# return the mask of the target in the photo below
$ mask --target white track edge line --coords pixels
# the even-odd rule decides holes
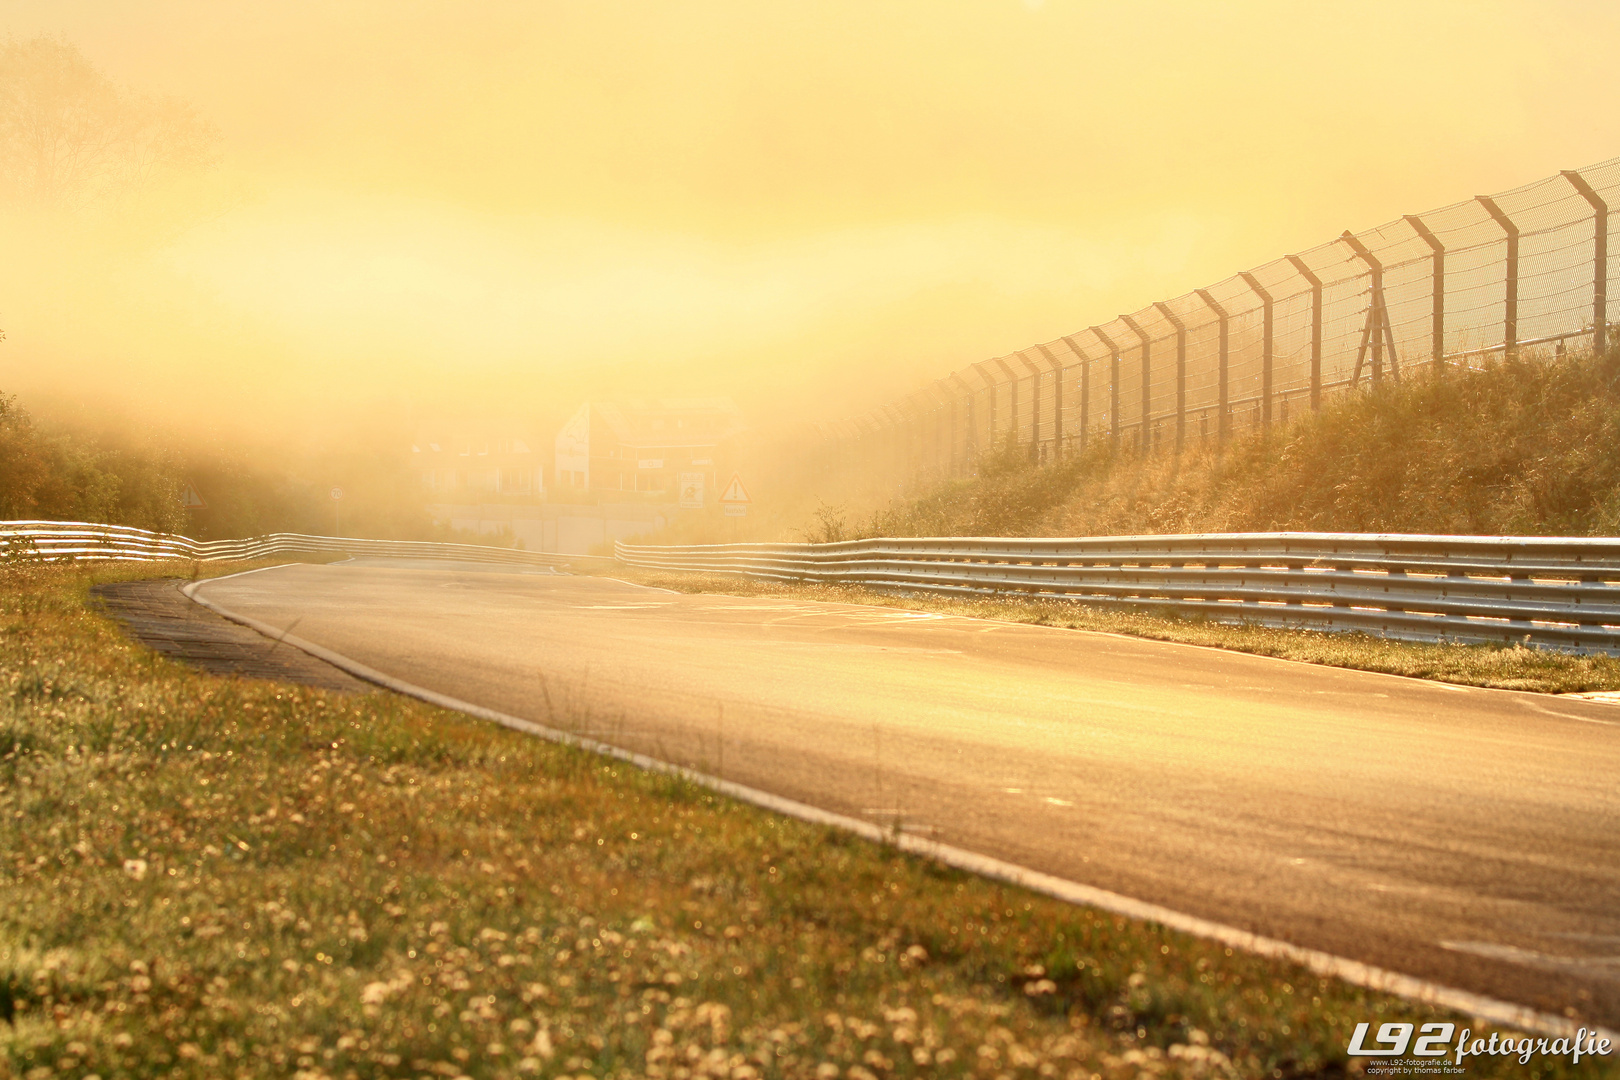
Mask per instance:
[[[1260,935],[956,847],[903,833],[897,836],[873,824],[475,704],[408,683],[270,625],[236,613],[195,594],[198,587],[223,577],[189,583],[180,590],[187,598],[225,618],[319,658],[360,679],[407,696],[552,741],[624,761],[646,770],[673,775],[741,801],[806,822],[829,826],[975,874],[1068,902],[1160,925],[1263,957],[1290,961],[1320,975],[1530,1033],[1574,1037],[1578,1024],[1562,1017]],[[1620,1043],[1620,1033],[1588,1027],[1587,1032]]]

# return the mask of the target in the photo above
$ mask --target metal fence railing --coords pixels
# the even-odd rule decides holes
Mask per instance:
[[[1620,223],[1608,210],[1620,200],[1620,157],[1488,197],[1482,196],[1331,241],[1075,333],[963,368],[911,395],[859,417],[821,426],[822,439],[808,463],[821,475],[844,468],[892,484],[969,473],[982,450],[1012,442],[1027,446],[1033,460],[1053,460],[1099,439],[1138,449],[1175,448],[1278,422],[1319,406],[1325,394],[1407,376],[1420,369],[1445,370],[1535,346],[1561,352],[1566,344],[1605,349],[1620,293]]]
[[[615,545],[618,561],[645,568],[737,574],[772,579],[856,584],[872,588],[972,595],[1016,594],[1122,608],[1168,610],[1182,616],[1324,630],[1355,630],[1410,640],[1536,644],[1571,651],[1620,655],[1620,540],[1604,538],[1486,537],[1313,533],[1255,533],[1050,539],[958,538],[874,539],[825,544]],[[368,540],[281,533],[241,540],[205,542],[127,527],[75,522],[0,521],[0,561],[77,561],[240,560],[316,552],[547,567],[564,566],[585,557],[450,543]]]
[[[582,557],[467,544],[377,540],[276,533],[247,539],[203,542],[183,536],[97,523],[28,520],[0,522],[0,559],[35,559],[84,561],[241,560],[304,553],[342,553],[354,555],[446,559],[467,562],[550,567],[564,564]]]
[[[953,594],[1018,594],[1117,608],[1169,610],[1183,617],[1333,631],[1353,630],[1407,640],[1535,644],[1573,652],[1620,654],[1620,539],[1590,539],[1307,533],[1254,533],[1054,539],[945,538],[941,539],[876,539],[824,544],[742,544],[675,547],[617,544],[617,558],[630,565],[667,570],[717,572],[772,579],[856,584],[872,588]]]

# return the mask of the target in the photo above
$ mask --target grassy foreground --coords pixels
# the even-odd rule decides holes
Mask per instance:
[[[1160,929],[1060,903],[720,798],[701,789],[388,694],[351,695],[195,673],[136,646],[86,604],[91,581],[155,571],[0,566],[0,1077],[572,1077],[937,1077],[1334,1076],[1348,1069],[1344,1048],[1356,1022],[1425,1018],[1430,1011]],[[1477,1059],[1469,1075],[1558,1076],[1566,1066]]]
[[[1120,634],[1224,649],[1312,663],[1474,686],[1553,693],[1620,690],[1620,659],[1604,656],[1574,656],[1521,646],[1437,644],[1387,640],[1360,633],[1329,633],[1183,619],[1172,613],[1133,612],[1091,607],[1079,602],[1015,596],[959,597],[921,592],[898,593],[847,585],[781,582],[722,574],[661,571],[622,566],[585,571],[675,591],[784,596],[804,599],[898,607],[972,617]]]

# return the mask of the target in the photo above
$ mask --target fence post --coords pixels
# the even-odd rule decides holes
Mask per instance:
[[[894,406],[884,402],[874,422],[883,437],[883,457],[888,458],[889,473],[896,474],[901,470],[901,438],[897,424],[889,413],[893,413]]]
[[[1370,346],[1372,362],[1371,381],[1375,387],[1381,384],[1384,337],[1382,263],[1348,229],[1339,238],[1368,266],[1371,279],[1369,308],[1368,315],[1352,378],[1352,388],[1358,383],[1362,363]]]
[[[928,417],[920,400],[921,392],[913,394],[906,399],[906,403],[911,413],[914,432],[912,473],[914,480],[923,473],[929,453],[927,423]]]
[[[1489,196],[1475,197],[1504,231],[1507,243],[1504,330],[1504,357],[1512,355],[1517,352],[1517,325],[1519,246],[1519,230]]]
[[[888,403],[884,407],[889,428],[890,451],[895,477],[903,476],[907,465],[908,449],[906,443],[904,423],[904,413],[895,405]]]
[[[1018,375],[1006,362],[1004,358],[998,357],[992,360],[1007,377],[1009,388],[1009,416],[1008,431],[1012,445],[1016,445],[1017,441]]]
[[[1273,361],[1273,298],[1250,272],[1243,272],[1238,275],[1262,299],[1263,313],[1262,344],[1262,426],[1269,427],[1272,421]]]
[[[1155,302],[1154,306],[1160,313],[1175,329],[1177,354],[1176,365],[1176,403],[1175,454],[1180,455],[1183,451],[1185,438],[1186,400],[1186,328],[1182,321],[1177,318],[1164,302]]]
[[[1607,349],[1607,300],[1606,296],[1608,227],[1606,204],[1578,172],[1567,170],[1561,173],[1594,209],[1594,357],[1601,355]]]
[[[1225,444],[1230,434],[1229,393],[1229,350],[1228,313],[1207,290],[1197,289],[1196,293],[1217,316],[1218,324],[1218,397],[1217,436],[1218,444]]]
[[[921,466],[920,444],[921,440],[921,419],[911,398],[903,398],[899,403],[899,411],[905,435],[902,483],[909,484]]]
[[[957,415],[956,402],[945,379],[935,380],[934,384],[936,397],[947,414],[945,429],[945,451],[941,456],[941,470],[944,475],[955,476],[957,465]]]
[[[1111,450],[1118,452],[1121,435],[1119,387],[1121,371],[1121,353],[1117,344],[1098,326],[1094,326],[1089,329],[1110,351],[1110,432]]]
[[[996,446],[997,408],[997,385],[993,374],[987,374],[985,370],[989,366],[989,361],[984,361],[973,365],[975,371],[977,371],[985,382],[989,398],[989,406],[987,420],[987,441],[986,445],[989,451],[994,453]]]
[[[1023,350],[1014,353],[1030,372],[1032,380],[1031,423],[1031,435],[1030,458],[1032,463],[1039,463],[1039,455],[1040,441],[1039,437],[1040,379],[1042,372],[1041,368],[1028,358]]]
[[[1287,255],[1287,259],[1298,274],[1304,278],[1311,287],[1312,298],[1311,349],[1311,407],[1313,412],[1319,411],[1321,398],[1323,283],[1298,255]]]
[[[1151,426],[1151,338],[1129,315],[1120,315],[1119,320],[1138,336],[1141,344],[1141,429],[1139,433],[1139,448],[1143,453],[1152,449]]]
[[[919,469],[937,472],[939,466],[941,433],[938,402],[932,399],[931,386],[913,395],[917,415],[920,446]]]
[[[856,434],[854,444],[851,448],[849,464],[853,467],[857,462],[862,468],[858,471],[868,474],[875,471],[872,467],[875,463],[874,458],[878,449],[876,434],[877,428],[875,422],[871,420],[869,415],[864,415],[855,419]],[[871,430],[866,426],[870,424]]]
[[[936,471],[941,475],[946,475],[954,466],[955,404],[943,379],[938,379],[928,389],[934,399],[935,463]]]
[[[1404,215],[1404,219],[1430,248],[1432,253],[1432,287],[1433,291],[1432,306],[1432,359],[1436,376],[1444,373],[1444,268],[1445,248],[1417,215]]]
[[[1081,343],[1077,342],[1072,334],[1062,340],[1064,345],[1068,345],[1081,360],[1081,453],[1085,453],[1085,437],[1092,421],[1092,361],[1081,349]],[[1063,372],[1058,371],[1058,383],[1063,382]]]
[[[1054,463],[1061,461],[1063,450],[1063,388],[1064,366],[1048,346],[1044,344],[1037,346],[1046,359],[1054,376],[1054,399],[1053,414],[1054,448],[1053,457]]]
[[[964,471],[972,467],[977,458],[976,421],[974,402],[975,393],[960,373],[954,372],[949,377],[961,389],[966,407],[966,436],[963,442]]]

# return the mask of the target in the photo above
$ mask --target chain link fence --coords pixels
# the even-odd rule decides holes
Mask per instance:
[[[825,464],[862,463],[902,480],[969,474],[982,451],[1011,442],[1027,446],[1032,460],[1049,462],[1101,439],[1128,450],[1175,450],[1289,419],[1335,393],[1483,363],[1486,358],[1537,347],[1561,354],[1567,347],[1602,351],[1612,326],[1620,241],[1608,207],[1620,200],[1620,157],[1490,196],[1481,196],[1331,241],[1069,335],[962,368],[919,392],[859,417],[822,426]]]

